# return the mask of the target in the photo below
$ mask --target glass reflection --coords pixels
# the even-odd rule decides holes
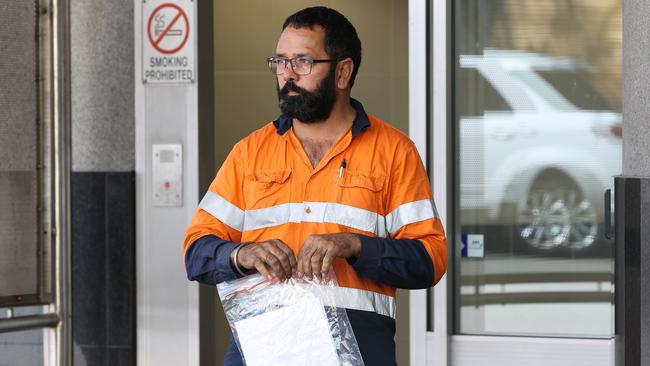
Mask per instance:
[[[455,100],[457,175],[456,247],[461,249],[457,259],[456,332],[474,334],[506,334],[603,337],[612,336],[612,243],[604,238],[604,191],[613,185],[613,176],[620,173],[622,161],[620,99],[621,67],[621,3],[609,0],[589,1],[455,0]]]
[[[44,353],[46,338],[46,333],[51,331],[48,329],[40,328],[34,329],[0,333],[0,365],[23,366],[40,366],[45,364],[45,359],[47,355]],[[19,317],[44,314],[47,310],[45,306],[25,306],[21,307],[9,308],[0,307],[0,318]]]

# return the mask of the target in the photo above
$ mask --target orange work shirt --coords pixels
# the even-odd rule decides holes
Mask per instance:
[[[357,112],[357,117],[352,126],[314,168],[293,131],[291,118],[283,117],[262,127],[236,144],[215,177],[186,231],[184,253],[199,238],[210,235],[233,242],[260,242],[272,239],[279,239],[288,244],[296,255],[309,235],[345,232],[357,233],[372,238],[417,239],[424,248],[433,267],[432,286],[444,275],[447,263],[447,246],[443,228],[435,207],[428,178],[414,143],[405,135],[390,125],[371,115],[366,114],[359,102],[350,100]],[[356,272],[351,261],[339,258],[334,261],[333,267],[339,286],[356,291],[351,296],[372,296],[372,301],[389,302],[388,309],[379,313],[394,316],[395,287],[365,277]],[[394,271],[401,271],[400,266],[408,266],[414,263],[397,263]],[[359,260],[363,260],[363,240],[362,251]]]

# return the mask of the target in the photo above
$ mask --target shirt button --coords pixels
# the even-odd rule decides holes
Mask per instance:
[[[306,213],[309,214],[311,213],[311,211],[310,207],[307,207],[305,210]]]

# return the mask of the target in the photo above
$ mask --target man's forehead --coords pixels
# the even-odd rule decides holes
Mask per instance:
[[[324,54],[324,43],[325,33],[323,28],[319,26],[315,26],[311,28],[306,27],[296,28],[289,26],[283,30],[278,40],[276,48],[276,55],[292,57],[317,54]]]

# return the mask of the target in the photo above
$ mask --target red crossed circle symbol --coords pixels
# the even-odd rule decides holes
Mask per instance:
[[[190,30],[190,26],[187,15],[185,13],[178,5],[170,3],[166,3],[157,7],[151,14],[148,21],[147,30],[149,40],[154,48],[158,51],[164,54],[173,54],[182,49],[187,42]],[[186,31],[180,44],[176,47],[172,49],[166,49],[160,46],[159,44],[175,24],[182,16],[186,26]],[[177,15],[173,19],[159,35],[155,39],[151,33],[151,27],[154,17],[165,8],[172,8],[178,11]]]

